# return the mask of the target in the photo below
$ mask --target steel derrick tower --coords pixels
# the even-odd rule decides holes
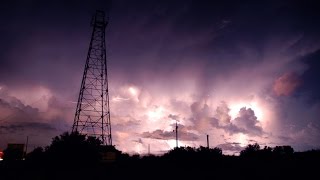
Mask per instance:
[[[108,22],[103,11],[96,11],[96,13],[93,17],[91,24],[93,28],[91,39],[87,56],[82,80],[78,100],[73,124],[72,128],[72,132],[79,132],[80,134],[84,134],[88,136],[93,136],[101,140],[104,145],[112,145],[111,126],[110,115],[109,98],[106,55],[105,34],[105,29]]]

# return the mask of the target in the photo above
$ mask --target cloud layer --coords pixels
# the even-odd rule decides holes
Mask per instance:
[[[0,148],[4,149],[9,141],[24,142],[28,135],[35,146],[49,144],[52,137],[71,129],[78,94],[91,33],[90,20],[96,8],[109,10],[109,20],[106,35],[112,131],[116,147],[123,151],[145,153],[150,145],[155,154],[175,147],[175,123],[179,123],[180,139],[179,144],[193,146],[206,145],[206,134],[210,135],[210,145],[217,146],[229,151],[238,151],[250,142],[258,142],[264,145],[281,145],[288,143],[298,150],[320,147],[319,111],[320,100],[318,79],[319,75],[320,41],[320,5],[314,1],[247,1],[243,2],[223,1],[219,2],[199,1],[112,1],[114,2],[96,0],[79,2],[70,1],[40,2],[35,1],[26,3],[14,1],[1,2],[0,18],[5,26],[0,29],[0,123],[1,138]]]

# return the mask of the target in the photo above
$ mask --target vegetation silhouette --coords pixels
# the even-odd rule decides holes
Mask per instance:
[[[0,162],[0,173],[3,179],[68,179],[142,179],[215,179],[221,178],[226,179],[308,179],[314,176],[318,176],[317,166],[312,165],[320,162],[320,150],[314,150],[303,152],[295,152],[291,146],[286,146],[267,147],[261,148],[259,144],[250,144],[241,151],[239,156],[224,155],[221,148],[209,148],[201,146],[197,148],[188,146],[175,148],[161,155],[141,155],[137,154],[131,155],[122,152],[118,150],[113,146],[104,146],[98,139],[75,133],[70,133],[66,132],[58,136],[54,137],[50,145],[44,148],[40,147],[36,148],[26,156],[24,160],[12,159],[7,150],[4,161]]]
[[[52,163],[60,164],[60,162],[64,162],[60,165],[67,166],[72,165],[74,166],[81,165],[81,166],[89,164],[91,165],[96,163],[101,159],[99,151],[101,144],[100,140],[93,137],[87,137],[76,132],[70,134],[67,132],[63,134],[54,138],[52,141],[51,145],[47,147],[45,151],[48,161]]]
[[[282,146],[277,146],[273,148],[271,147],[266,146],[262,149],[261,149],[259,144],[255,143],[256,144],[249,144],[245,149],[240,152],[240,157],[248,158],[253,159],[275,159],[279,160],[284,158],[288,159],[292,159],[294,154],[294,149],[290,146],[286,145]]]

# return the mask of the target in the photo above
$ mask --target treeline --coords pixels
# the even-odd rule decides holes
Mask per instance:
[[[320,150],[314,150],[303,152],[295,152],[291,146],[261,147],[257,144],[251,144],[241,151],[239,156],[223,155],[221,148],[193,147],[181,147],[173,149],[162,155],[147,155],[143,156],[124,153],[111,146],[102,146],[98,139],[91,137],[87,137],[78,133],[66,133],[59,136],[55,137],[50,145],[44,148],[40,147],[36,148],[31,152],[25,155],[24,160],[20,160],[20,155],[16,152],[8,150],[4,150],[4,160],[0,164],[0,175],[9,179],[97,179],[107,179],[110,177],[117,179],[131,178],[150,179],[156,175],[156,179],[172,177],[189,179],[218,178],[232,179],[236,178],[257,179],[263,177],[266,179],[271,179],[279,176],[286,179],[293,179],[298,177],[305,178],[312,175],[316,172],[316,166],[312,165],[320,162]]]
[[[155,159],[160,158],[174,160],[193,160],[191,159],[200,160],[216,160],[220,158],[227,157],[257,159],[262,159],[269,158],[273,159],[294,158],[307,158],[313,156],[314,158],[318,158],[320,154],[320,150],[313,150],[302,152],[295,152],[293,148],[287,145],[271,147],[265,146],[262,149],[258,143],[250,144],[241,151],[239,157],[226,155],[223,154],[222,149],[217,147],[213,148],[209,148],[201,146],[197,148],[195,147],[181,147],[175,148],[162,155],[158,156],[152,155],[153,154],[141,156],[137,154],[131,156],[118,150],[113,146],[103,146],[100,140],[96,138],[83,135],[76,132],[72,133],[65,132],[59,136],[54,137],[50,145],[44,148],[40,147],[35,148],[33,151],[25,155],[25,160],[34,162],[39,161],[46,161],[52,163],[69,162],[82,164],[83,163],[92,163],[101,162],[106,154],[106,152],[113,156],[108,162],[121,161],[133,159],[132,160],[151,158]],[[10,161],[23,158],[19,153],[6,150],[4,152],[4,160]]]

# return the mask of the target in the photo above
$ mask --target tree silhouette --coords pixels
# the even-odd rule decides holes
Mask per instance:
[[[200,146],[200,147],[196,149],[196,153],[197,152],[210,155],[222,156],[222,149],[217,147],[213,148],[214,149],[202,146]]]
[[[169,161],[173,161],[184,166],[185,166],[190,163],[198,164],[199,163],[206,163],[216,159],[222,157],[222,150],[219,148],[209,148],[201,146],[198,148],[191,147],[187,146],[188,147],[181,147],[175,148],[164,154],[163,157],[164,159],[168,159]]]
[[[273,149],[273,153],[276,158],[290,158],[294,153],[294,149],[290,146],[277,146]]]
[[[273,154],[273,148],[266,146],[264,148],[258,151],[259,158],[265,158],[263,159],[270,158],[271,158]]]
[[[258,143],[254,143],[256,144],[249,144],[245,149],[240,152],[240,156],[245,157],[252,157],[257,155],[259,150],[260,150],[260,147]]]
[[[51,145],[47,147],[45,152],[47,156],[49,162],[54,163],[58,163],[62,165],[67,166],[71,164],[75,166],[86,166],[90,164],[96,164],[101,158],[100,149],[101,145],[101,141],[94,137],[88,137],[77,132],[70,133],[66,132],[61,135],[53,138]]]
[[[292,155],[294,153],[294,149],[290,146],[276,146],[273,150],[274,153],[279,154],[286,155],[284,154],[288,155]]]

